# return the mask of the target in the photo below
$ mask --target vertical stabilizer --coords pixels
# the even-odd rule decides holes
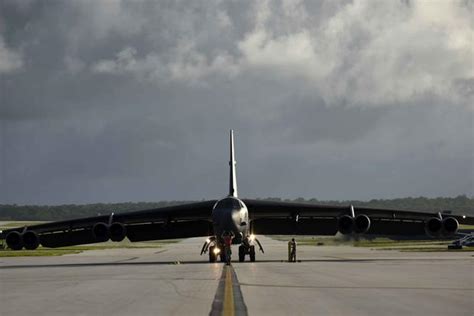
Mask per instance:
[[[234,143],[233,130],[230,130],[230,156],[229,165],[230,169],[229,184],[229,196],[237,197],[238,195],[237,187],[236,172],[236,164],[234,150]]]

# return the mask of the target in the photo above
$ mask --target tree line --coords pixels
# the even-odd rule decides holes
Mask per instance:
[[[25,220],[30,221],[52,221],[107,214],[148,209],[170,206],[189,203],[197,201],[162,201],[160,202],[137,202],[85,204],[81,205],[71,204],[53,206],[39,205],[30,205],[0,204],[0,220],[5,221]],[[365,207],[392,208],[397,209],[415,210],[435,212],[450,210],[454,214],[465,214],[474,215],[474,198],[461,195],[453,198],[447,197],[428,198],[424,197],[414,197],[391,199],[375,199],[368,201],[346,200],[348,201],[331,201],[325,200],[297,198],[298,199],[265,198],[260,200],[310,203],[314,204],[335,205],[351,205]]]

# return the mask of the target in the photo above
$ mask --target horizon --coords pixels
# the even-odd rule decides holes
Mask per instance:
[[[470,200],[474,200],[474,196],[469,196],[462,194],[461,195],[451,196],[442,196],[432,197],[420,196],[388,198],[377,198],[366,200],[349,199],[345,200],[335,200],[327,199],[295,197],[295,198],[266,197],[243,197],[239,196],[239,198],[245,199],[268,200],[295,201],[303,199],[306,202],[313,200],[324,203],[327,202],[341,203],[348,202],[355,202],[368,203],[378,201],[389,201],[409,199],[424,199],[428,200],[445,199],[450,199],[465,198]],[[218,200],[226,197],[224,196],[223,196],[213,198],[213,197],[190,200],[167,200],[145,201],[121,201],[101,202],[79,203],[48,204],[34,204],[2,203],[0,201],[0,206],[7,206],[11,205],[16,206],[37,206],[41,207],[48,206],[55,207],[53,206],[84,205],[109,204],[123,204],[158,203],[190,203],[214,199]]]

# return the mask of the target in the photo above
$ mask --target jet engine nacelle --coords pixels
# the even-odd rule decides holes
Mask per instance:
[[[109,225],[106,225],[108,224],[101,222],[95,223],[92,229],[92,233],[96,241],[101,242],[109,240],[110,236],[109,229]]]
[[[454,235],[457,231],[459,227],[459,222],[453,217],[448,217],[444,219],[443,220],[442,222],[443,226],[443,231],[444,235],[449,236]]]
[[[23,242],[22,238],[21,233],[20,233],[16,231],[11,231],[13,232],[9,232],[6,236],[6,243],[9,248],[13,250],[21,250],[23,247]]]
[[[354,222],[354,218],[348,215],[345,215],[338,218],[338,231],[342,234],[347,235],[345,234],[350,234],[353,232]]]
[[[13,250],[20,250],[24,247],[29,250],[33,250],[37,248],[40,244],[39,237],[36,232],[32,231],[28,231],[21,233],[14,231],[7,234],[6,239],[6,243],[9,248]]]
[[[342,234],[346,235],[347,234],[355,233],[360,234],[366,233],[370,228],[371,223],[370,219],[367,215],[362,214],[355,216],[355,218],[349,215],[345,215],[338,218],[338,231]]]
[[[356,216],[354,220],[354,229],[356,233],[361,234],[365,233],[369,230],[371,223],[370,218],[366,215],[361,214],[361,215]]]
[[[441,235],[443,226],[442,221],[440,218],[434,217],[433,218],[429,218],[425,223],[425,230],[426,234],[432,237],[437,237]]]
[[[39,237],[37,233],[33,231],[27,231],[22,234],[22,239],[25,249],[30,250],[32,250],[37,249],[40,243]]]
[[[451,236],[455,234],[459,228],[459,224],[457,220],[453,217],[448,217],[442,220],[436,217],[428,219],[425,223],[425,230],[427,234],[432,237]]]
[[[126,227],[124,224],[117,222],[113,223],[112,223],[109,228],[110,239],[113,241],[118,242],[122,241],[126,236],[126,231],[127,233]]]
[[[126,226],[119,222],[112,223],[111,225],[101,222],[99,222],[93,225],[92,231],[94,238],[99,242],[106,241],[110,239],[117,242],[122,241],[126,236]]]

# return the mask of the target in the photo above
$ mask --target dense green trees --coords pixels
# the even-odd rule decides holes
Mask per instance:
[[[0,220],[29,220],[48,221],[68,219],[89,216],[94,216],[100,214],[108,214],[112,212],[118,213],[128,211],[147,209],[187,203],[191,201],[164,201],[160,202],[141,202],[135,203],[131,202],[121,203],[103,203],[79,205],[42,206],[32,205],[0,205]],[[429,211],[436,211],[452,210],[454,214],[467,214],[474,215],[474,198],[470,198],[463,195],[452,198],[447,198],[443,197],[433,198],[418,197],[414,198],[381,199],[366,201],[322,201],[315,199],[306,199],[300,198],[293,200],[274,198],[267,198],[267,200],[303,202],[316,204],[347,205],[351,204],[358,206],[390,208]]]

